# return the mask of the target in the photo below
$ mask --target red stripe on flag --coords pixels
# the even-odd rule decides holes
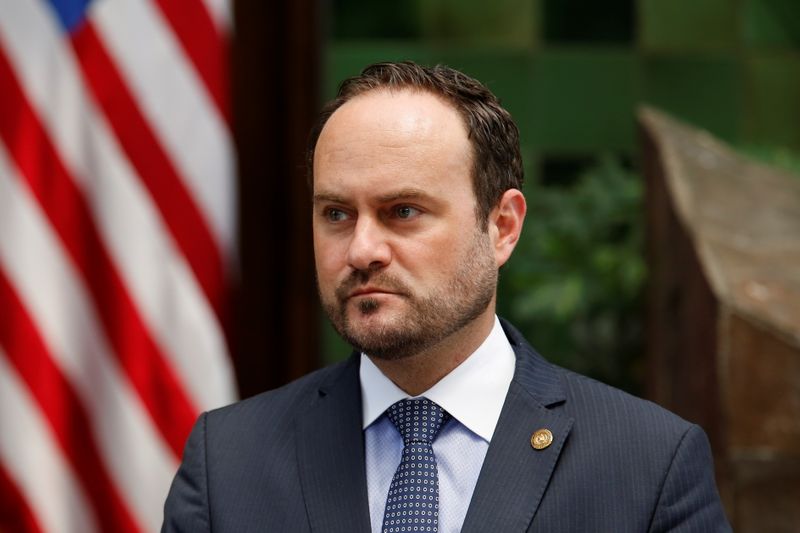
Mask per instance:
[[[16,368],[47,419],[59,444],[92,503],[95,514],[103,531],[139,531],[107,473],[100,457],[89,419],[77,395],[52,360],[34,324],[2,270],[0,270],[0,307],[8,312],[0,324],[0,340],[12,365]]]
[[[223,323],[223,303],[225,288],[222,254],[211,233],[207,222],[139,108],[113,62],[106,51],[91,22],[87,20],[81,28],[72,35],[72,41],[87,83],[91,88],[129,159],[152,197],[173,238],[184,255],[219,320]]]
[[[170,25],[207,89],[226,123],[231,124],[227,82],[229,78],[227,68],[227,42],[217,29],[208,11],[201,0],[156,0],[157,4]]]
[[[38,524],[26,501],[14,482],[0,463],[0,532],[9,533],[41,533],[42,529]]]
[[[119,274],[103,244],[85,198],[69,175],[45,131],[21,90],[5,55],[0,48],[0,129],[0,134],[25,179],[84,279],[115,354],[144,403],[154,422],[177,457],[181,456],[183,447],[197,414],[171,367],[167,365],[161,352],[143,322]]]

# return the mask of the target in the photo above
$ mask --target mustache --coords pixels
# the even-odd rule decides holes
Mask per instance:
[[[352,292],[358,288],[368,284],[377,288],[398,294],[408,296],[411,292],[407,286],[401,281],[395,277],[384,272],[377,272],[366,270],[354,270],[346,279],[342,281],[335,291],[335,295],[338,301],[343,302],[347,300]]]

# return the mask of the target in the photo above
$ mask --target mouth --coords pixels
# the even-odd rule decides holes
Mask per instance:
[[[375,287],[362,287],[351,291],[347,298],[353,298],[362,296],[367,297],[371,296],[388,295],[396,295],[397,293],[388,290]]]
[[[377,301],[386,299],[387,301],[393,297],[410,298],[412,293],[403,283],[385,274],[371,276],[372,279],[362,276],[351,275],[350,277],[342,281],[335,291],[336,298],[340,304],[344,304],[349,301],[359,302],[359,304],[370,299]]]

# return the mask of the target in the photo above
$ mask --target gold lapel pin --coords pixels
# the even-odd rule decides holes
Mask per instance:
[[[537,450],[541,450],[547,448],[552,443],[553,439],[553,435],[551,431],[547,429],[539,429],[532,434],[530,441],[533,448]]]

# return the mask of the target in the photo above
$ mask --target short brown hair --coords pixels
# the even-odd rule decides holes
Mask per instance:
[[[491,211],[497,204],[505,191],[512,188],[521,189],[523,181],[523,169],[520,150],[518,129],[511,116],[501,105],[496,96],[485,86],[478,81],[452,68],[442,65],[431,67],[422,66],[410,61],[378,63],[368,66],[357,76],[345,80],[340,86],[336,97],[324,106],[310,135],[307,162],[309,178],[313,182],[313,162],[316,145],[322,130],[330,117],[342,105],[358,95],[380,88],[424,90],[443,98],[454,106],[464,120],[468,137],[473,148],[473,186],[477,201],[478,219],[484,227]]]

